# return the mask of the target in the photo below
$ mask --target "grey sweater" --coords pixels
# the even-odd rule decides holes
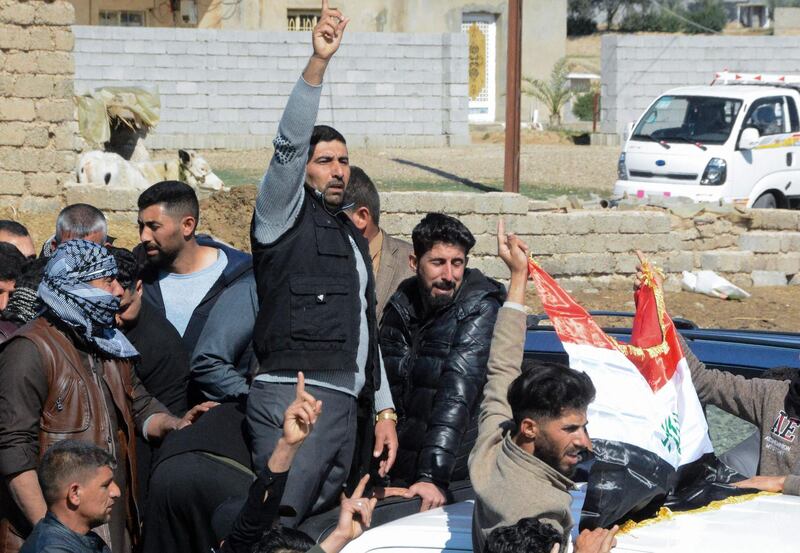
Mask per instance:
[[[298,217],[303,203],[306,165],[310,140],[317,115],[322,87],[309,85],[301,76],[291,93],[278,128],[278,136],[274,139],[275,153],[259,188],[256,200],[253,235],[255,240],[264,245],[272,244],[293,227]],[[336,390],[357,397],[366,382],[365,369],[368,352],[369,335],[366,312],[367,306],[366,294],[369,268],[365,264],[356,244],[351,238],[359,281],[361,308],[359,343],[357,355],[358,372],[354,374],[347,371],[305,371],[306,384]],[[381,384],[375,395],[374,408],[375,412],[394,407],[381,358]],[[258,375],[256,379],[270,382],[289,383],[296,382],[296,371],[278,371]]]
[[[757,426],[761,434],[761,444],[758,474],[768,476],[787,476],[784,486],[784,494],[800,495],[800,419],[789,417],[785,410],[785,399],[790,387],[790,382],[755,378],[749,379],[723,371],[708,369],[692,352],[685,341],[681,338],[682,347],[701,403],[714,405]]]
[[[571,512],[571,496],[569,491],[575,487],[573,482],[542,461],[518,447],[505,430],[512,421],[512,411],[507,399],[508,388],[515,378],[521,374],[526,328],[526,313],[507,304],[500,309],[494,329],[488,365],[488,378],[480,408],[478,437],[469,459],[470,476],[476,495],[472,526],[473,548],[476,553],[483,552],[486,538],[495,528],[515,524],[522,518],[533,517],[550,524],[563,534],[563,543],[567,543],[573,523]]]

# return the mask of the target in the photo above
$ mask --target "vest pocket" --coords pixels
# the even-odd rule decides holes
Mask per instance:
[[[50,395],[47,399],[41,416],[41,430],[48,433],[71,433],[82,432],[88,429],[91,416],[91,409],[89,405],[88,391],[83,381],[78,378],[68,378],[58,381],[58,395]]]
[[[290,309],[290,329],[292,339],[320,343],[320,349],[325,349],[324,342],[347,342],[350,338],[352,322],[349,315],[351,311],[349,287],[349,279],[344,276],[324,276],[292,275],[290,279],[291,302]]]

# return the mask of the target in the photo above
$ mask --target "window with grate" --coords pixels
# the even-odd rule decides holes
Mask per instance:
[[[316,25],[321,15],[321,11],[309,10],[297,10],[289,9],[287,12],[287,31],[311,31]]]
[[[136,11],[115,11],[101,10],[99,13],[99,24],[105,26],[122,26],[141,27],[145,26],[145,16],[144,12]]]

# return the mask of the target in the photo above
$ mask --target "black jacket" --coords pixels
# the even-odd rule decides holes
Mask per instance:
[[[227,257],[227,264],[221,275],[195,309],[183,335],[183,341],[187,354],[191,356],[211,310],[224,290],[239,279],[252,272],[252,259],[250,255],[215,241],[206,235],[197,235],[198,244],[217,248],[223,250]],[[158,269],[152,267],[142,275],[143,285],[143,298],[151,303],[166,318],[166,313],[160,286]]]
[[[381,321],[380,343],[388,378],[399,418],[398,425],[399,451],[391,476],[393,483],[410,485],[418,481],[432,482],[445,489],[451,480],[462,480],[468,477],[467,460],[477,435],[477,410],[485,381],[490,344],[497,314],[506,294],[501,284],[484,276],[480,271],[467,269],[461,286],[452,304],[426,316],[417,277],[405,280],[389,301]]]

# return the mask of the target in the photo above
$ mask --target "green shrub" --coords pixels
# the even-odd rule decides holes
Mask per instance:
[[[727,17],[721,0],[703,0],[692,5],[687,12],[683,14],[686,18],[703,27],[715,31],[722,31],[727,21]],[[689,24],[684,22],[684,31],[688,33],[700,33],[711,32],[697,26]]]
[[[597,29],[596,22],[591,17],[585,16],[570,16],[567,20],[567,36],[583,36],[593,34]]]
[[[595,93],[591,91],[583,93],[576,96],[572,106],[572,113],[581,121],[593,121],[594,101],[594,97]],[[598,99],[598,110],[599,108],[599,101]]]
[[[682,30],[682,21],[668,12],[648,11],[645,12],[631,12],[626,15],[621,22],[619,28],[620,32],[678,32]]]

